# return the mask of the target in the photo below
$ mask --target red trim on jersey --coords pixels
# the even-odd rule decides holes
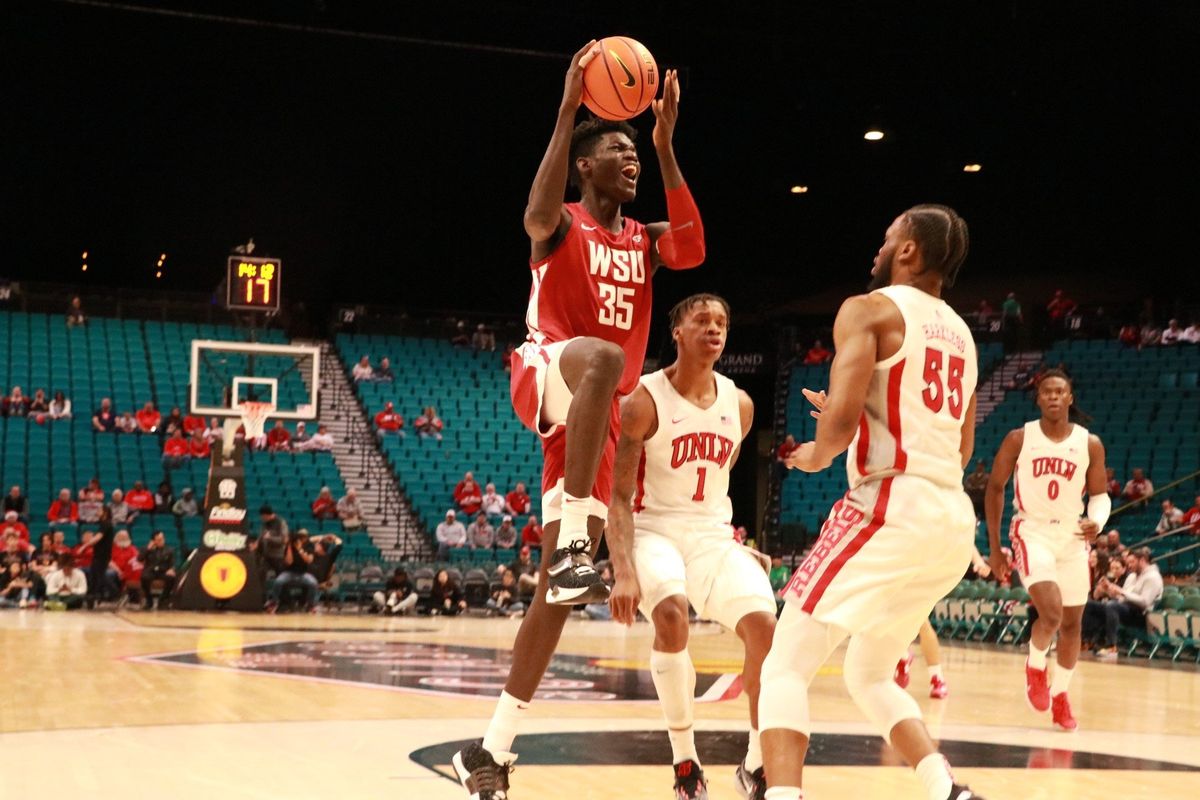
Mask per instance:
[[[1020,537],[1019,530],[1022,520],[1018,519],[1013,521],[1010,537],[1013,547],[1014,561],[1018,571],[1022,577],[1028,577],[1030,569],[1026,545]]]
[[[1014,488],[1016,504],[1018,511],[1025,512],[1025,510],[1021,498],[1019,487],[1019,465],[1014,465]]]
[[[803,604],[802,611],[811,614],[828,586],[845,565],[870,539],[884,524],[893,478],[889,477],[881,482],[879,495],[872,513],[872,521],[859,531],[850,542],[827,567]]]
[[[867,417],[865,412],[861,414],[859,422],[859,436],[856,454],[857,462],[857,470],[861,476],[867,475],[867,459],[869,447],[869,427]]]
[[[633,512],[637,513],[644,510],[644,493],[645,495],[644,481],[646,469],[646,456],[644,448],[643,448],[638,467],[636,482],[636,491],[633,503]]]
[[[907,465],[907,455],[902,445],[902,429],[900,407],[900,397],[901,381],[906,360],[902,359],[889,370],[887,406],[888,410],[888,429],[893,438],[896,451],[894,469],[899,472],[904,472]]]

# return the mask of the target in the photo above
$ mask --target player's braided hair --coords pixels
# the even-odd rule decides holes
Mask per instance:
[[[966,258],[969,248],[969,233],[967,224],[952,208],[938,204],[922,204],[910,208],[905,214],[912,236],[918,242],[925,266],[942,275],[944,287],[953,287],[958,272]]]
[[[670,325],[672,331],[681,325],[686,314],[695,306],[711,302],[715,302],[721,305],[728,321],[731,315],[730,305],[723,297],[710,293],[698,293],[685,298],[675,305],[669,313]]]
[[[572,133],[569,154],[569,183],[577,189],[581,187],[581,177],[576,166],[577,158],[591,155],[598,139],[606,133],[613,132],[623,133],[636,142],[637,130],[627,122],[607,120],[595,117],[589,117],[577,124]]]
[[[1037,376],[1035,384],[1035,404],[1036,402],[1036,395],[1043,381],[1052,378],[1059,378],[1066,382],[1073,393],[1073,380],[1065,370],[1055,367],[1046,370]],[[1085,425],[1093,421],[1092,417],[1080,409],[1077,404],[1073,403],[1068,410],[1068,419],[1073,422]]]

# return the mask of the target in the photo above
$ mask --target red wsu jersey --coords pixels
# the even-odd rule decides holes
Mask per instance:
[[[652,305],[650,236],[643,224],[625,216],[620,234],[612,234],[602,226],[577,202],[564,206],[573,217],[568,232],[552,253],[542,260],[531,264],[532,285],[526,319],[530,340],[538,344],[558,342],[581,336],[597,337],[621,346],[625,353],[625,365],[618,392],[625,395],[635,388],[641,374],[647,345]]]

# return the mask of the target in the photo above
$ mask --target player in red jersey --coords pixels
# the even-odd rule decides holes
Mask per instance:
[[[634,141],[636,131],[626,123],[590,119],[574,124],[581,101],[583,69],[600,51],[594,40],[573,56],[554,132],[531,188],[523,223],[530,238],[532,286],[527,314],[528,340],[512,356],[511,398],[519,418],[542,438],[544,455],[542,519],[544,526],[539,588],[516,637],[510,673],[485,737],[453,756],[456,773],[473,800],[507,799],[513,742],[522,711],[528,707],[553,654],[572,603],[605,601],[609,593],[590,563],[602,533],[612,486],[612,470],[619,425],[619,398],[636,388],[645,356],[652,303],[651,278],[659,266],[680,270],[700,265],[705,255],[702,222],[676,161],[672,145],[680,91],[676,72],[666,71],[662,98],[652,104],[656,122],[652,135],[666,191],[669,221],[644,225],[622,215],[622,205],[634,199],[642,167]],[[568,180],[581,192],[579,203],[563,203]]]

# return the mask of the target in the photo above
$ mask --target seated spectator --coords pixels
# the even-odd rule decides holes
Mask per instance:
[[[1166,499],[1161,502],[1162,514],[1155,530],[1155,535],[1161,535],[1179,528],[1183,527],[1184,513],[1181,509],[1177,508],[1170,499]]]
[[[520,542],[524,546],[540,548],[543,534],[542,526],[538,523],[538,519],[535,515],[531,515],[526,524],[522,529]]]
[[[1140,468],[1135,468],[1132,474],[1132,478],[1127,482],[1122,493],[1122,498],[1130,503],[1134,502],[1143,501],[1154,493],[1154,488],[1152,482],[1144,475],[1144,471]]]
[[[125,502],[130,508],[136,512],[153,512],[155,508],[155,500],[154,496],[144,485],[142,481],[135,481],[133,487],[125,496]]]
[[[170,482],[162,481],[153,496],[154,504],[153,512],[157,514],[167,514],[171,513],[175,500]]]
[[[1164,346],[1169,346],[1178,344],[1182,342],[1184,331],[1181,327],[1177,319],[1171,319],[1166,327],[1162,332],[1160,339],[1160,343]]]
[[[527,514],[530,508],[531,502],[530,497],[526,490],[526,486],[524,482],[518,482],[513,490],[506,495],[504,509],[505,513],[517,516]]]
[[[69,553],[63,553],[58,559],[58,568],[48,573],[46,577],[46,599],[47,607],[54,608],[78,609],[84,605],[88,590],[87,581],[83,571],[76,568],[74,556]]]
[[[1161,332],[1152,322],[1148,322],[1141,327],[1139,332],[1140,340],[1140,347],[1148,347],[1157,346],[1160,342]]]
[[[162,415],[154,406],[153,402],[147,401],[143,407],[135,415],[138,430],[143,433],[154,433],[158,432],[162,424]]]
[[[394,380],[394,373],[390,365],[390,361],[388,357],[382,357],[379,368],[374,371],[373,380],[377,382],[390,382]]]
[[[337,559],[343,547],[343,541],[332,533],[319,536],[313,543],[313,560],[309,565],[309,572],[317,582],[319,590],[328,590],[333,586],[334,570]]]
[[[286,547],[289,540],[289,529],[286,521],[277,515],[271,506],[263,504],[259,509],[260,521],[260,529],[257,541],[257,548],[260,556],[270,570],[277,572],[282,570],[286,553]]]
[[[536,592],[538,581],[538,564],[532,560],[531,546],[525,543],[519,552],[517,560],[510,565],[508,570],[515,574],[520,595],[531,596]]]
[[[54,525],[77,524],[79,517],[78,505],[71,500],[71,491],[65,488],[60,491],[57,499],[50,506],[47,513],[47,519]]]
[[[35,416],[39,423],[43,422],[46,414],[49,412],[49,402],[44,389],[39,389],[35,390],[35,395],[29,403],[28,408],[28,412],[30,416]]]
[[[373,593],[374,610],[390,615],[407,615],[415,609],[419,597],[410,581],[406,570],[398,567],[387,581],[384,591]]]
[[[114,489],[111,494],[111,500],[108,507],[111,514],[111,518],[114,525],[121,526],[131,524],[138,514],[135,510],[131,508],[125,500],[123,491],[120,489]]]
[[[184,418],[179,407],[173,407],[170,413],[162,422],[161,428],[165,435],[169,436],[173,434],[175,430],[183,431],[187,435],[184,425]]]
[[[349,531],[360,530],[364,525],[361,509],[358,501],[356,489],[352,487],[347,490],[346,495],[337,502],[337,514],[343,524],[344,530]]]
[[[455,511],[449,510],[446,514],[445,520],[437,526],[435,535],[438,546],[437,557],[439,561],[448,561],[452,552],[462,550],[467,544],[467,535],[465,527],[457,521]]]
[[[468,334],[465,320],[459,320],[456,325],[455,332],[450,341],[451,345],[455,347],[466,347],[471,344],[472,338],[470,334]]]
[[[1184,515],[1183,520],[1183,524],[1188,525],[1192,534],[1200,535],[1200,493],[1195,498],[1194,505]]]
[[[283,420],[276,420],[274,426],[267,434],[267,447],[271,452],[288,451],[291,447],[291,435],[284,425]]]
[[[183,418],[182,426],[186,437],[190,437],[197,432],[203,434],[206,429],[206,425],[202,417],[190,413]]]
[[[190,445],[183,437],[182,431],[178,429],[172,437],[166,440],[163,450],[162,463],[164,469],[169,470],[178,468],[191,459]]]
[[[134,414],[130,412],[124,412],[117,417],[115,425],[115,432],[119,433],[128,434],[138,433],[139,429],[138,424]]]
[[[332,452],[334,445],[334,439],[332,435],[325,424],[319,424],[317,433],[308,438],[308,440],[300,444],[295,445],[294,449],[298,451]]]
[[[790,570],[783,563],[783,558],[781,554],[776,553],[771,556],[771,568],[769,572],[769,580],[777,601],[781,599],[783,590],[786,586],[790,579]]]
[[[13,386],[9,395],[0,400],[0,415],[7,417],[26,417],[29,411],[29,399],[23,395],[22,390],[20,386]]]
[[[69,419],[72,417],[71,408],[71,402],[60,389],[54,393],[54,397],[49,406],[49,416],[54,420]]]
[[[283,557],[282,564],[268,590],[268,598],[267,609],[268,613],[274,613],[278,606],[281,594],[286,587],[299,584],[304,590],[303,608],[310,611],[315,604],[319,582],[308,570],[315,557],[307,529],[300,528],[288,538]]]
[[[462,590],[456,581],[451,579],[447,570],[443,569],[436,574],[430,599],[430,615],[436,615],[454,616],[466,610],[467,606]]]
[[[34,549],[29,542],[27,531],[23,540],[20,533],[16,528],[6,527],[0,530],[0,542],[3,542],[3,547],[0,553],[0,562],[5,563],[15,560],[19,560],[23,564],[28,562]]]
[[[438,441],[442,441],[442,432],[444,424],[441,418],[437,416],[436,408],[433,406],[429,406],[424,409],[422,414],[414,421],[414,427],[418,433],[422,438],[433,437]]]
[[[26,608],[32,600],[36,603],[36,599],[33,595],[34,584],[30,576],[30,571],[26,565],[17,561],[9,561],[0,566],[0,608]]]
[[[211,445],[215,442],[221,442],[224,438],[224,429],[216,417],[210,419],[209,427],[203,430],[203,435],[205,440]]]
[[[1181,335],[1181,342],[1189,344],[1195,344],[1200,343],[1200,326],[1194,319],[1189,326],[1185,329]]]
[[[802,363],[805,365],[818,365],[831,361],[833,357],[833,353],[824,347],[821,340],[816,340],[813,345],[807,352]]]
[[[1046,309],[1050,322],[1055,325],[1061,327],[1064,325],[1067,317],[1074,313],[1077,308],[1077,303],[1073,300],[1064,294],[1063,289],[1058,289],[1048,304]]]
[[[1132,324],[1128,324],[1121,327],[1118,336],[1120,343],[1125,346],[1140,349],[1141,345],[1141,339],[1140,332],[1137,326]]]
[[[1117,652],[1116,647],[1119,627],[1123,625],[1140,629],[1145,629],[1145,614],[1161,599],[1163,592],[1163,580],[1158,568],[1152,561],[1149,548],[1143,547],[1126,555],[1126,566],[1130,574],[1120,587],[1108,581],[1102,581],[1100,591],[1114,602],[1104,603],[1105,627],[1103,646],[1096,654],[1102,658],[1116,658]]]
[[[78,499],[79,521],[88,524],[98,522],[105,502],[105,494],[99,483],[99,479],[94,477],[89,481],[88,485],[82,488],[77,495]]]
[[[317,497],[311,504],[311,511],[314,518],[325,520],[337,518],[337,504],[332,494],[330,487],[326,486],[321,488]]]
[[[142,551],[140,558],[142,565],[141,584],[144,610],[152,609],[154,600],[153,590],[155,582],[161,582],[162,589],[159,601],[159,609],[169,606],[171,593],[176,582],[175,557],[173,549],[166,544],[165,534],[161,530],[154,532],[149,543]]]
[[[18,519],[24,522],[29,521],[29,501],[27,497],[23,495],[20,485],[13,485],[5,496],[0,506],[0,510],[6,513],[10,511],[16,512]]]
[[[489,516],[497,516],[504,513],[505,505],[505,499],[496,493],[495,484],[489,483],[485,486],[485,491],[481,498],[481,506],[483,513]]]
[[[495,531],[488,521],[486,514],[480,513],[475,520],[467,527],[467,537],[470,548],[489,550],[494,548]]]
[[[404,420],[402,416],[394,411],[394,405],[393,401],[387,401],[383,409],[375,415],[376,434],[381,438],[390,435],[396,435],[403,439],[406,435],[403,429],[404,425]]]
[[[473,515],[479,511],[482,505],[482,497],[479,486],[475,481],[472,472],[468,471],[464,474],[464,478],[456,485],[453,495],[455,500],[463,512],[469,515]]]
[[[484,323],[479,323],[473,333],[471,342],[474,349],[485,351],[494,351],[496,347],[495,333]]]
[[[1106,491],[1112,502],[1120,499],[1123,489],[1122,485],[1116,477],[1114,468],[1108,467],[1106,470]]]
[[[986,462],[981,459],[976,461],[975,470],[964,479],[964,488],[966,493],[971,500],[976,512],[978,518],[983,515],[984,498],[990,475],[986,469]]]
[[[68,328],[86,325],[87,318],[83,310],[80,297],[76,296],[71,300],[66,313],[66,323]]]
[[[191,458],[202,459],[206,459],[210,457],[211,453],[211,448],[210,444],[205,438],[202,433],[197,432],[192,434],[188,446]]]
[[[514,615],[521,616],[525,610],[525,604],[520,602],[518,589],[515,578],[512,572],[506,571],[502,574],[500,586],[492,592],[491,597],[486,603],[489,614],[495,614],[506,617]]]
[[[195,496],[192,488],[187,487],[182,490],[180,498],[172,505],[171,513],[178,517],[195,517],[199,515],[199,504]]]
[[[610,605],[606,602],[588,603],[584,609],[584,614],[592,620],[611,621],[612,617]],[[611,589],[615,583],[610,562],[606,560],[597,563],[596,568],[599,572],[602,581]]]
[[[360,360],[352,369],[352,378],[355,383],[372,380],[374,372],[371,366],[369,356],[364,355]]]
[[[92,418],[92,425],[94,430],[98,432],[114,432],[116,428],[116,412],[113,410],[110,398],[103,398],[99,407],[94,414]]]
[[[1110,558],[1123,558],[1127,550],[1121,541],[1119,529],[1112,529],[1107,532],[1105,536],[1107,548]]]
[[[306,424],[303,420],[296,423],[296,430],[291,439],[291,450],[301,450],[303,446],[313,437],[307,432]]]
[[[128,593],[132,600],[136,600],[140,594],[143,568],[138,549],[133,545],[129,532],[123,529],[116,532],[113,543],[112,558],[112,564],[117,573],[117,580],[121,590]]]
[[[494,539],[495,547],[503,549],[514,549],[517,545],[518,537],[518,533],[513,523],[513,519],[511,515],[504,515],[500,527],[496,530]]]

